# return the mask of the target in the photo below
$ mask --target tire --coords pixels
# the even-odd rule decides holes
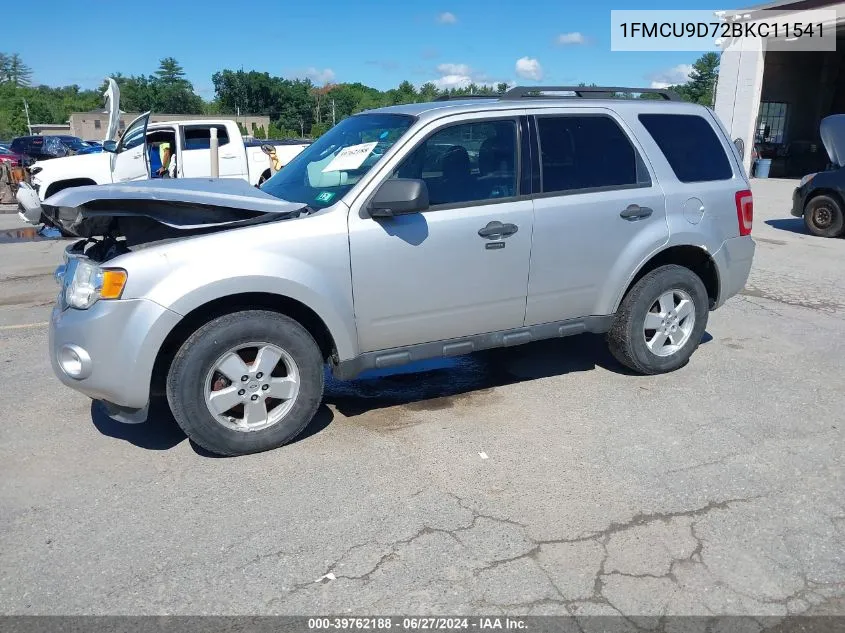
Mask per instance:
[[[678,265],[666,265],[655,269],[644,276],[633,286],[624,298],[616,314],[607,338],[610,351],[621,364],[638,373],[650,375],[673,371],[685,365],[699,344],[706,328],[709,311],[709,300],[706,288],[700,277],[689,269]],[[686,312],[686,308],[681,308],[683,300],[692,301],[688,316],[694,316],[691,323],[686,316],[676,322],[670,317],[665,328],[675,327],[663,345],[658,345],[661,339],[654,339],[660,330],[646,330],[646,317],[652,312],[649,323],[656,323],[660,329],[664,326],[660,299],[668,294],[676,309]],[[652,350],[646,340],[651,339],[655,345]]]
[[[290,442],[299,435],[313,418],[322,400],[324,384],[324,362],[319,347],[306,329],[295,320],[275,312],[254,310],[238,312],[219,317],[202,326],[189,337],[177,352],[168,372],[166,390],[169,405],[176,421],[190,439],[210,452],[227,456],[241,455],[269,450]],[[291,379],[291,385],[298,381],[297,394],[279,401],[280,418],[272,423],[268,412],[266,426],[256,425],[249,427],[247,408],[250,398],[264,404],[267,413],[276,402],[271,396],[276,389],[267,382],[273,380]],[[259,357],[265,349],[282,355],[278,366],[287,370],[281,378],[261,375]],[[224,395],[229,398],[241,397],[241,403],[221,414],[213,414],[207,393]],[[247,366],[247,380],[239,384],[236,374],[231,381],[217,369],[225,358],[231,360],[237,354],[234,373],[226,364],[226,373],[235,374],[242,370],[239,361]],[[265,388],[268,400],[260,396]]]
[[[806,205],[804,211],[804,220],[807,230],[813,235],[821,237],[837,237],[845,231],[845,218],[843,218],[843,210],[839,202],[831,196],[819,195],[812,198]]]

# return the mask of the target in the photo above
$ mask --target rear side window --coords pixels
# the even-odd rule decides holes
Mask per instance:
[[[544,193],[562,192],[603,188],[620,188],[650,185],[650,178],[636,150],[625,133],[612,118],[602,115],[539,116],[537,121],[540,146],[542,189]]]
[[[217,125],[213,126],[207,126],[188,127],[184,128],[184,150],[210,149],[210,129],[213,127],[217,129],[218,142],[218,146],[221,147],[229,142],[226,127],[222,125]]]
[[[640,114],[639,119],[662,151],[679,181],[686,183],[725,180],[732,178],[732,170],[724,149],[711,125],[703,117],[696,115],[658,114]]]

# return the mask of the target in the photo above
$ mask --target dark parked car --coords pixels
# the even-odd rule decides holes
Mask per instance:
[[[10,150],[14,153],[27,156],[35,160],[43,160],[67,156],[72,154],[72,150],[57,136],[25,136],[14,139],[10,146]]]
[[[792,215],[803,218],[807,230],[814,235],[824,237],[837,237],[845,234],[845,114],[827,116],[820,124],[820,135],[831,161],[828,170],[804,176],[793,193]]]
[[[74,153],[78,153],[88,149],[90,146],[84,141],[81,138],[67,135],[58,135],[57,138]]]

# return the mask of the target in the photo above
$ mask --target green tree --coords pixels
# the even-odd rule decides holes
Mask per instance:
[[[427,82],[420,87],[419,93],[420,101],[425,102],[432,101],[436,99],[439,95],[440,91],[437,87],[433,82]]]
[[[29,86],[31,82],[32,72],[31,68],[25,64],[20,56],[16,53],[9,55],[0,52],[0,83],[8,83],[16,87],[24,87]]]
[[[159,69],[154,72],[159,81],[166,84],[180,85],[184,85],[189,82],[184,78],[185,74],[183,69],[174,57],[167,57],[160,60]]]
[[[503,82],[497,84],[496,91],[501,94],[505,93],[508,89],[508,84]]]
[[[714,52],[707,52],[694,63],[690,78],[683,90],[688,100],[702,105],[713,106],[714,91],[718,78],[718,71],[720,63],[720,56]]]

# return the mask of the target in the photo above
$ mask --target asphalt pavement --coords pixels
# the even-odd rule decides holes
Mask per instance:
[[[754,182],[756,261],[746,290],[711,316],[704,341],[687,367],[666,376],[632,376],[611,359],[600,336],[582,336],[428,364],[347,384],[330,383],[318,416],[300,441],[272,452],[230,459],[213,458],[189,442],[163,410],[144,425],[126,426],[111,421],[85,397],[60,385],[47,360],[46,322],[57,289],[49,276],[60,257],[62,241],[0,239],[0,340],[2,372],[0,443],[0,614],[625,614],[636,625],[636,616],[688,614],[845,614],[845,415],[842,404],[845,387],[845,241],[811,237],[788,211],[793,181]],[[21,226],[13,216],[0,216],[0,236]]]

